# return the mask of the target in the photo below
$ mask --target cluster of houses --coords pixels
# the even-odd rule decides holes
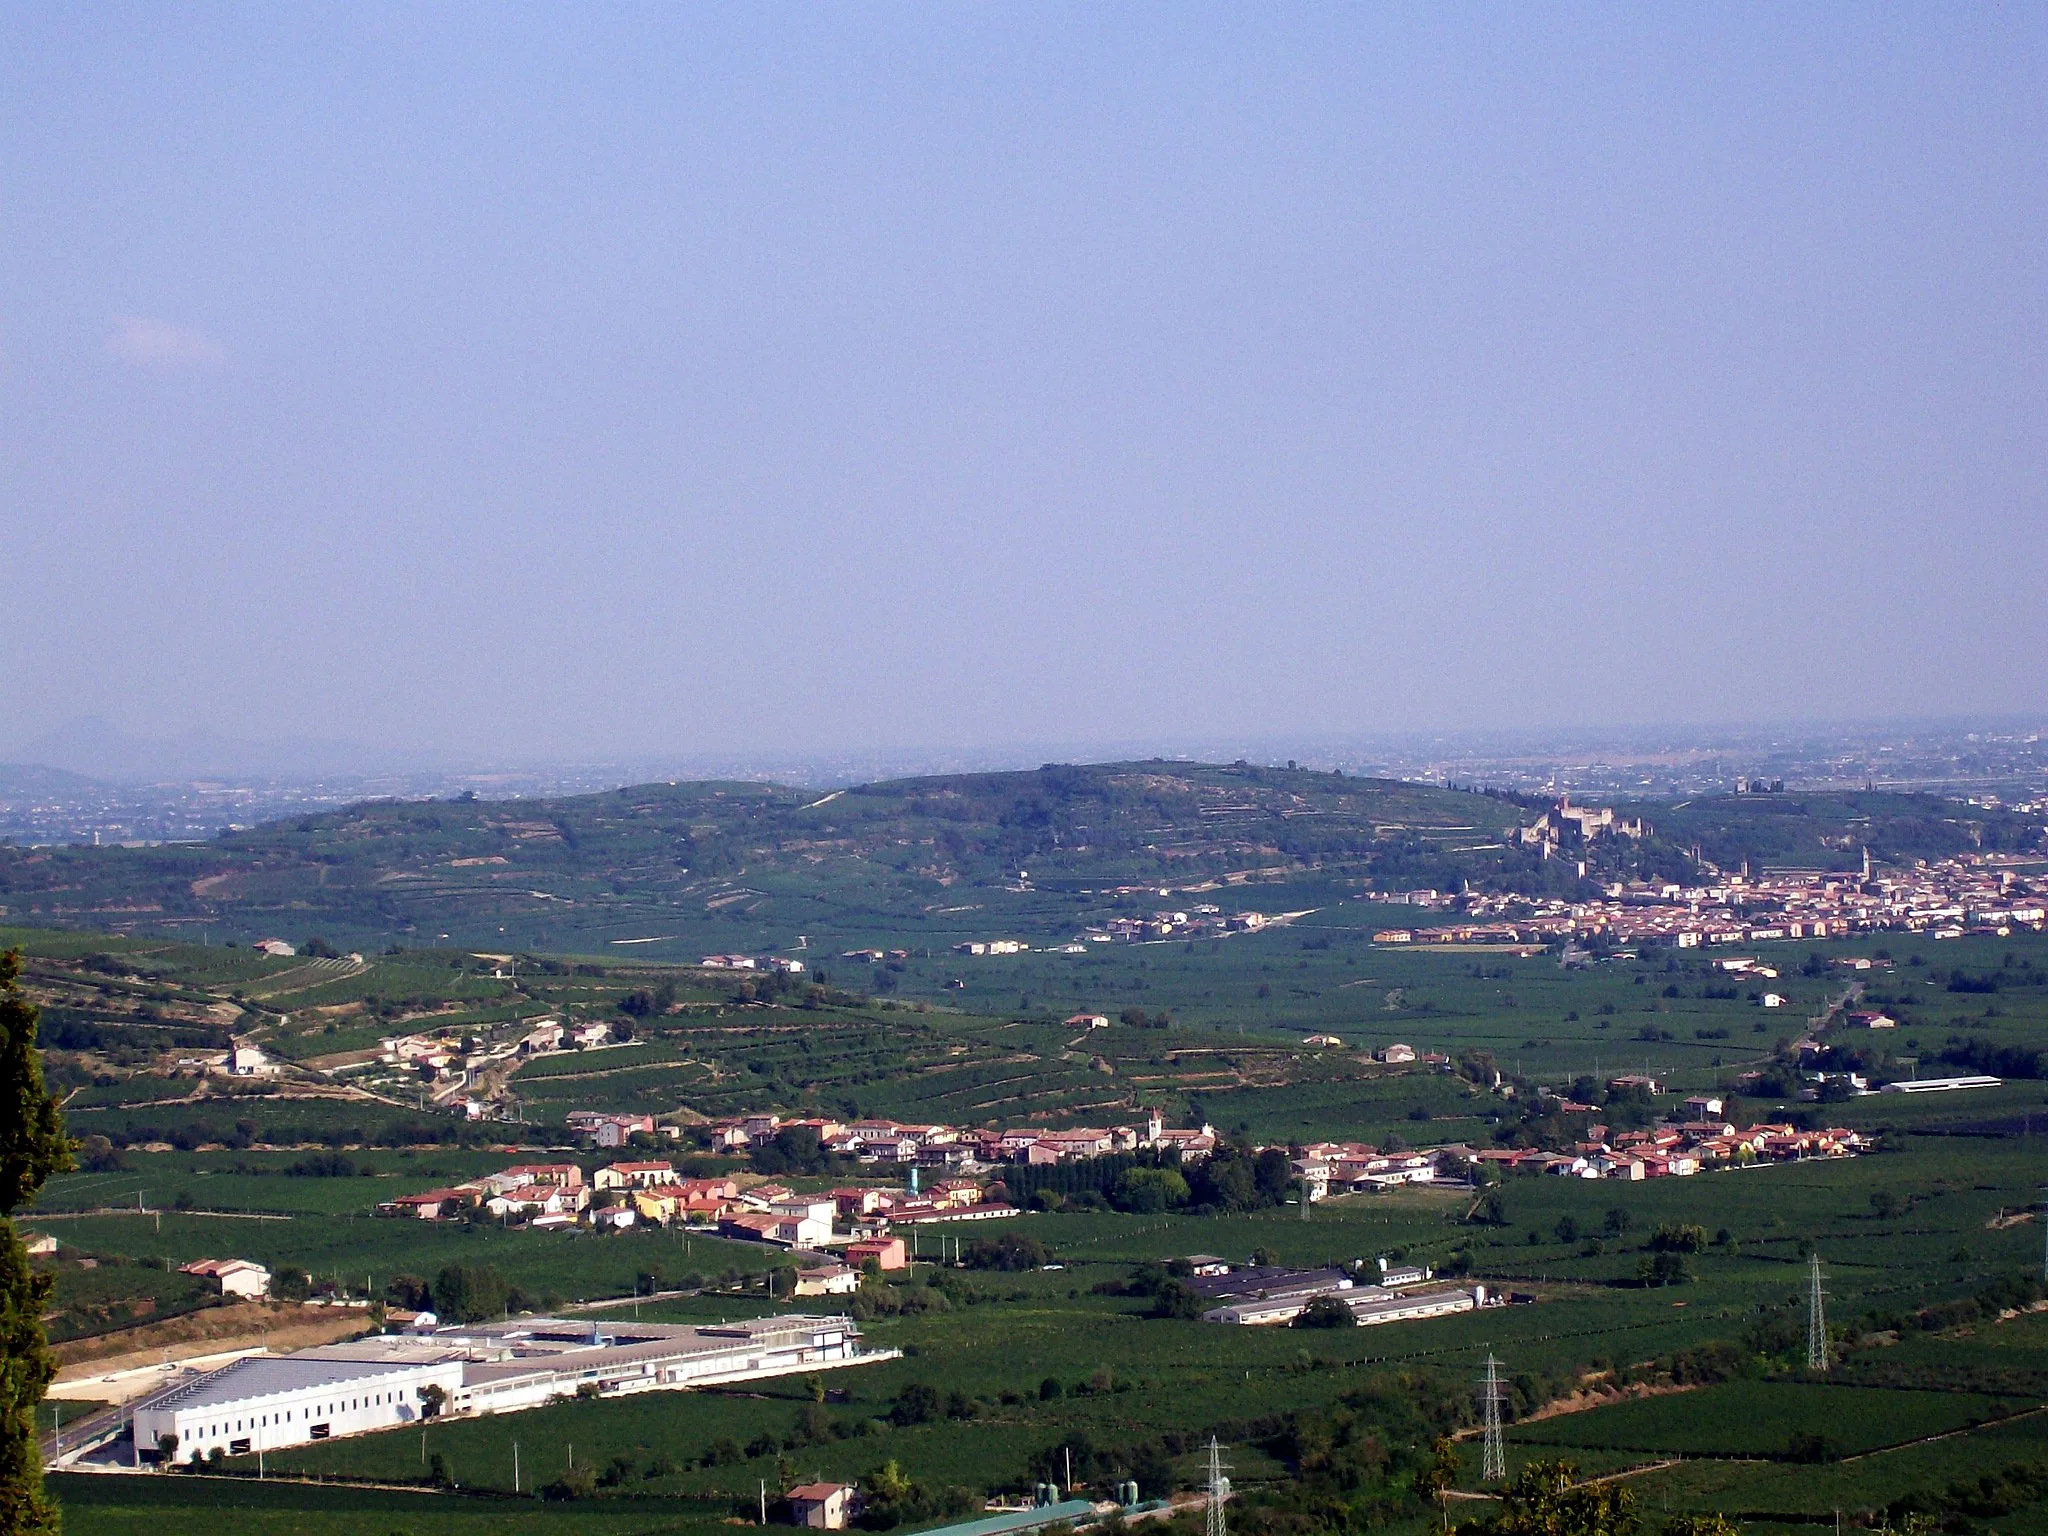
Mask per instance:
[[[1087,928],[1066,943],[1053,946],[1052,953],[1067,954],[1086,953],[1090,944],[1147,942],[1175,938],[1216,937],[1234,933],[1261,931],[1273,920],[1257,910],[1226,913],[1217,905],[1205,903],[1178,910],[1158,910],[1146,916],[1119,916]],[[953,946],[953,953],[974,957],[1012,955],[1030,951],[1030,942],[1008,938],[964,941]],[[878,950],[849,950],[843,958],[880,962],[886,952]],[[887,958],[903,958],[904,951],[887,951]]]
[[[1202,903],[1183,910],[1158,910],[1147,917],[1116,917],[1082,935],[1088,941],[1139,942],[1180,937],[1215,936],[1232,933],[1261,931],[1272,919],[1256,910],[1226,913],[1214,904]]]
[[[1435,891],[1399,893],[1400,899],[1427,909],[1459,911],[1468,920],[1423,928],[1388,928],[1373,934],[1383,944],[1474,943],[1542,944],[1577,939],[1684,948],[1790,940],[1828,939],[1896,930],[1942,939],[1974,934],[2004,935],[2048,928],[2048,886],[2016,865],[2016,856],[1997,853],[1963,854],[1903,870],[1874,870],[1866,851],[1861,871],[1784,870],[1718,875],[1700,886],[1648,881],[1612,882],[1599,899],[1579,902],[1490,893],[1451,897]]]
[[[807,968],[804,962],[789,957],[777,956],[757,956],[738,954],[705,955],[700,959],[699,969],[733,972],[748,971],[761,971],[795,976],[804,974]]]
[[[542,1230],[583,1226],[609,1231],[639,1226],[692,1226],[715,1230],[722,1236],[808,1251],[842,1248],[845,1268],[856,1270],[871,1259],[884,1271],[906,1264],[905,1242],[892,1228],[989,1220],[1021,1214],[1003,1198],[1001,1186],[965,1178],[940,1181],[925,1191],[854,1186],[805,1195],[779,1183],[723,1177],[687,1177],[665,1160],[633,1160],[603,1165],[589,1175],[576,1163],[519,1164],[459,1184],[396,1198],[378,1205],[378,1214],[434,1221],[470,1219],[478,1215]]]
[[[1588,1124],[1585,1139],[1567,1150],[1491,1149],[1468,1154],[1471,1162],[1492,1164],[1506,1171],[1637,1181],[1766,1163],[1855,1156],[1869,1149],[1869,1139],[1851,1128],[1827,1127],[1808,1130],[1786,1123],[1766,1123],[1740,1128],[1723,1116],[1723,1099],[1714,1095],[1697,1095],[1685,1100],[1685,1119],[1646,1129],[1610,1133],[1606,1125]],[[1593,1107],[1560,1100],[1557,1106],[1566,1114],[1595,1112]]]
[[[613,1025],[599,1019],[571,1025],[551,1016],[527,1020],[518,1036],[491,1040],[429,1032],[387,1037],[379,1041],[379,1062],[385,1068],[414,1075],[425,1085],[436,1103],[461,1108],[471,1119],[482,1118],[488,1107],[469,1093],[479,1073],[517,1059],[604,1046],[612,1041]]]
[[[611,1038],[611,1025],[603,1020],[570,1025],[554,1017],[531,1019],[518,1037],[465,1049],[463,1037],[429,1033],[387,1037],[379,1041],[380,1059],[386,1064],[439,1073],[485,1066],[515,1056],[535,1056],[605,1045]]]
[[[942,1169],[1011,1164],[1044,1165],[1120,1152],[1149,1151],[1173,1152],[1190,1161],[1208,1156],[1218,1143],[1213,1125],[1196,1130],[1167,1128],[1155,1111],[1141,1123],[1104,1128],[1049,1129],[1030,1127],[1002,1130],[868,1119],[845,1122],[822,1117],[786,1119],[770,1112],[713,1121],[703,1129],[714,1151],[744,1153],[770,1144],[789,1131],[807,1131],[815,1135],[822,1151],[864,1163]],[[1070,1022],[1093,1028],[1100,1015],[1080,1015]]]
[[[1304,1147],[1291,1160],[1291,1169],[1313,1202],[1333,1195],[1383,1190],[1403,1184],[1465,1179],[1469,1167],[1488,1165],[1506,1171],[1634,1181],[1819,1157],[1851,1157],[1869,1149],[1868,1139],[1853,1129],[1834,1127],[1805,1130],[1789,1124],[1769,1123],[1740,1128],[1723,1116],[1724,1100],[1717,1095],[1697,1095],[1685,1100],[1684,1118],[1646,1129],[1611,1132],[1604,1124],[1588,1123],[1583,1140],[1566,1150],[1483,1148],[1449,1144],[1420,1151],[1387,1152],[1359,1143],[1323,1142]],[[1642,1088],[1654,1095],[1659,1085],[1652,1078],[1630,1074],[1612,1080],[1616,1088]],[[1556,1097],[1548,1101],[1564,1114],[1597,1114],[1596,1107]]]
[[[874,1250],[847,1249],[848,1270],[873,1259],[885,1270],[903,1263],[902,1232],[927,1224],[982,1221],[1018,1215],[1001,1183],[979,1177],[1009,1165],[1040,1166],[1130,1152],[1168,1153],[1190,1163],[1206,1158],[1217,1146],[1215,1129],[1169,1130],[1155,1111],[1140,1123],[1112,1127],[983,1129],[871,1119],[788,1118],[766,1112],[716,1121],[697,1129],[716,1153],[745,1154],[774,1145],[794,1131],[807,1133],[821,1150],[874,1168],[908,1172],[907,1188],[861,1186],[809,1194],[753,1177],[685,1177],[669,1161],[645,1158],[612,1162],[587,1177],[578,1163],[518,1164],[467,1182],[383,1202],[379,1213],[429,1220],[492,1218],[537,1227],[700,1226],[730,1237],[810,1251],[876,1242]],[[1868,1143],[1855,1130],[1766,1124],[1740,1128],[1723,1116],[1723,1098],[1701,1094],[1685,1100],[1683,1117],[1648,1128],[1615,1132],[1590,1120],[1599,1110],[1545,1093],[1545,1101],[1564,1114],[1590,1117],[1581,1142],[1564,1150],[1443,1146],[1425,1150],[1383,1149],[1355,1142],[1320,1142],[1291,1151],[1291,1171],[1310,1200],[1449,1179],[1463,1182],[1474,1165],[1587,1178],[1650,1179],[1774,1161],[1857,1155]],[[680,1129],[643,1115],[582,1110],[571,1116],[572,1127],[600,1148],[623,1149],[642,1136],[680,1137]],[[1657,1095],[1661,1086],[1652,1076],[1623,1075],[1609,1086]],[[1388,1047],[1382,1059],[1415,1059],[1407,1047]],[[849,1284],[842,1275],[806,1274],[815,1283]]]

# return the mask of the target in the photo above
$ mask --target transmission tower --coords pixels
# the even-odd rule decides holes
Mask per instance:
[[[1811,1257],[1809,1310],[1807,1348],[1807,1365],[1809,1369],[1824,1372],[1829,1368],[1829,1346],[1824,1304],[1825,1293],[1822,1281],[1821,1261],[1816,1251]]]
[[[1212,1435],[1209,1456],[1205,1536],[1227,1536],[1225,1506],[1229,1493],[1229,1482],[1217,1439]]]
[[[1501,1417],[1501,1406],[1506,1392],[1499,1376],[1499,1363],[1489,1352],[1481,1387],[1484,1421],[1484,1432],[1481,1481],[1505,1480],[1506,1462]]]

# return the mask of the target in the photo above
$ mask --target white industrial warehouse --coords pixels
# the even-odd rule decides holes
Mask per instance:
[[[1346,1287],[1338,1289],[1243,1298],[1203,1313],[1203,1321],[1247,1326],[1291,1324],[1314,1301],[1326,1296],[1344,1305],[1357,1325],[1419,1320],[1476,1310],[1489,1305],[1485,1286],[1424,1291],[1400,1291],[1374,1286]]]
[[[414,1423],[425,1417],[511,1412],[589,1391],[605,1396],[741,1381],[896,1358],[899,1350],[864,1350],[856,1326],[844,1316],[786,1315],[715,1325],[690,1326],[539,1318],[355,1340],[278,1357],[254,1356],[159,1391],[134,1403],[130,1417],[137,1461],[175,1440],[172,1456],[181,1461],[272,1450]]]

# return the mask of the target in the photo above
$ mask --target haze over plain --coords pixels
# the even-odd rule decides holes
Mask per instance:
[[[2037,711],[2044,616],[2044,82],[2048,21],[2038,9],[1877,14],[1832,6],[1653,14],[1593,6],[1522,13],[1134,8],[548,11],[380,8],[7,11],[0,28],[0,372],[0,510],[12,578],[0,621],[13,705],[0,753],[87,712],[141,732],[342,738],[393,751],[542,757],[1547,724]]]

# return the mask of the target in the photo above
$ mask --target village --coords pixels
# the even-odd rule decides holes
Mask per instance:
[[[1027,1213],[1011,1200],[1002,1170],[1145,1153],[1168,1165],[1199,1163],[1218,1148],[1215,1128],[1170,1130],[1155,1113],[1139,1124],[1104,1128],[991,1130],[870,1120],[849,1123],[762,1113],[691,1128],[693,1139],[715,1153],[745,1156],[793,1139],[870,1170],[870,1181],[806,1193],[760,1173],[688,1176],[669,1159],[630,1156],[586,1171],[580,1162],[521,1163],[483,1177],[382,1202],[379,1214],[435,1221],[484,1219],[534,1228],[694,1227],[834,1261],[799,1272],[798,1294],[840,1294],[858,1289],[861,1270],[891,1271],[911,1262],[915,1229],[1013,1218]],[[1726,1116],[1720,1095],[1688,1097],[1681,1116],[1647,1128],[1615,1131],[1590,1120],[1580,1142],[1556,1150],[1448,1145],[1410,1151],[1337,1141],[1250,1149],[1285,1153],[1292,1185],[1312,1204],[1334,1196],[1380,1193],[1405,1185],[1473,1186],[1497,1175],[1525,1173],[1637,1181],[1814,1158],[1852,1157],[1869,1149],[1867,1139],[1853,1129],[1769,1123],[1740,1127]],[[596,1149],[649,1149],[685,1133],[650,1116],[584,1111],[571,1116],[571,1129]],[[1596,1107],[1546,1095],[1559,1114],[1591,1116]],[[1610,1087],[1656,1093],[1655,1080],[1623,1075]]]
[[[1379,944],[1500,944],[1542,946],[1565,942],[1688,949],[1720,945],[1834,939],[1892,931],[1941,940],[2040,931],[2048,924],[2048,893],[2039,874],[2022,875],[2021,868],[2039,869],[2039,861],[1998,854],[1976,854],[1935,861],[1912,869],[1877,869],[1866,852],[1861,872],[1786,870],[1725,874],[1697,886],[1636,881],[1609,883],[1601,897],[1585,901],[1535,900],[1510,893],[1450,894],[1435,890],[1401,891],[1374,898],[1431,911],[1454,912],[1465,920],[1375,931]]]

